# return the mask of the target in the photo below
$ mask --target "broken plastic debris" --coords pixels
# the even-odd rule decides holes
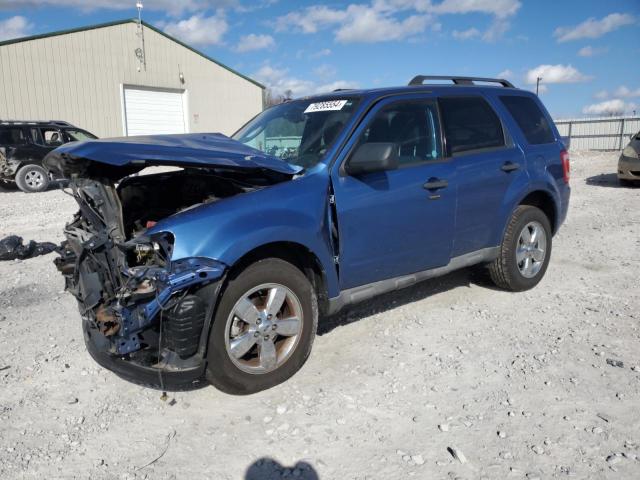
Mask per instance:
[[[620,368],[624,368],[624,364],[622,361],[614,359],[608,358],[607,357],[606,362],[608,365]]]
[[[24,245],[22,237],[12,235],[0,240],[0,261],[7,261],[19,259],[23,260],[26,259],[48,254],[57,250],[58,246],[50,242],[45,242],[39,243],[32,240],[26,245]]]
[[[468,462],[465,456],[462,451],[458,448],[454,446],[449,446],[451,447],[446,448],[453,458],[458,460],[458,461],[463,464]]]

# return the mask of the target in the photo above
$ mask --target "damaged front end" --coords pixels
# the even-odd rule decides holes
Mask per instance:
[[[151,229],[157,222],[175,214],[269,185],[291,176],[275,172],[252,175],[226,167],[186,166],[181,170],[141,176],[129,176],[146,166],[144,162],[134,162],[118,165],[102,163],[56,151],[44,160],[47,167],[69,178],[69,188],[80,209],[65,229],[66,240],[61,246],[55,264],[65,278],[66,288],[78,301],[88,350],[97,362],[120,375],[145,385],[166,389],[188,388],[203,379],[210,322],[227,266],[214,259],[198,257],[173,258],[174,237],[172,233]]]
[[[77,178],[70,182],[71,192],[81,208],[65,229],[66,242],[55,264],[66,280],[66,288],[78,301],[87,345],[92,355],[99,363],[126,376],[151,385],[164,383],[158,373],[167,372],[191,373],[190,381],[197,381],[203,373],[206,333],[205,325],[211,314],[225,268],[223,264],[207,258],[191,258],[171,261],[173,239],[170,234],[161,234],[149,237],[142,235],[128,241],[120,216],[121,204],[115,187],[103,181]],[[137,371],[126,367],[139,367]]]

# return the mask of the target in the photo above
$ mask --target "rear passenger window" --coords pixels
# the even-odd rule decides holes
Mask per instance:
[[[444,130],[446,138],[448,155],[452,155],[463,152],[500,147],[505,145],[504,135],[500,119],[487,102],[482,97],[447,97],[439,99]]]
[[[437,108],[433,101],[408,101],[394,103],[381,109],[367,126],[360,138],[358,145],[366,143],[395,143],[398,149],[400,166],[423,163],[435,160],[442,157]]]
[[[19,127],[17,128],[0,128],[0,145],[19,145],[27,143],[26,140],[23,129]]]
[[[500,98],[514,119],[525,136],[528,143],[533,145],[551,143],[555,141],[554,135],[550,126],[545,116],[537,104],[532,98],[521,96],[501,96]]]

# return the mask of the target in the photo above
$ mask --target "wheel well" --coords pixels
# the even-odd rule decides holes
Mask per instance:
[[[233,264],[229,271],[228,278],[232,278],[240,273],[250,265],[260,260],[268,258],[278,258],[288,262],[295,266],[304,273],[309,280],[316,292],[321,313],[326,312],[328,307],[328,294],[325,273],[316,255],[303,245],[292,242],[275,242],[260,246],[250,251],[244,255]]]
[[[553,235],[556,231],[556,216],[557,216],[554,199],[549,194],[543,191],[536,191],[527,195],[520,203],[520,205],[529,205],[534,206],[543,211],[549,220]]]

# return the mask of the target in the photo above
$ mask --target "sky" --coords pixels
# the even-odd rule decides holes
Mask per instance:
[[[406,84],[416,74],[482,76],[507,78],[519,87],[535,90],[536,77],[542,77],[540,96],[554,118],[640,113],[640,0],[354,0],[350,2],[301,0],[145,0],[143,4],[143,19],[221,62],[265,84],[276,94],[288,92],[295,97],[341,88],[371,88]],[[0,40],[135,17],[137,13],[134,0],[0,0]]]

